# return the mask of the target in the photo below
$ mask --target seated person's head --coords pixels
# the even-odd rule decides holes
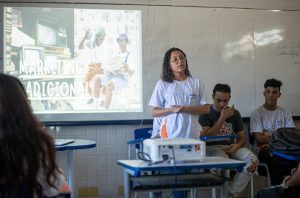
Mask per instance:
[[[264,88],[267,89],[269,87],[278,88],[279,92],[282,85],[282,82],[281,81],[274,78],[273,78],[271,79],[266,80],[264,84]]]
[[[213,90],[212,98],[214,102],[214,107],[217,111],[221,111],[224,107],[227,107],[230,100],[231,94],[230,96],[231,90],[231,89],[229,85],[225,84],[216,84]]]
[[[266,80],[266,81],[264,85],[265,90],[264,93],[265,98],[270,102],[276,102],[278,98],[279,98],[281,94],[280,90],[282,85],[282,82],[274,78]]]

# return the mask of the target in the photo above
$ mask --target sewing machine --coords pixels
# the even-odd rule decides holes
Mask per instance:
[[[149,155],[151,162],[159,162],[163,161],[176,162],[198,162],[203,160],[206,155],[205,151],[206,149],[205,142],[199,140],[187,138],[162,139],[154,138],[156,139],[147,139],[142,142],[144,147],[143,152]]]

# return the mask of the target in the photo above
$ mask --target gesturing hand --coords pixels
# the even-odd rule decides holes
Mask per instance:
[[[176,113],[180,112],[183,108],[183,106],[179,105],[172,105],[171,108],[172,112]]]

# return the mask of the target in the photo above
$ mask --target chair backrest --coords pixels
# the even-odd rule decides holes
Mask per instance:
[[[254,134],[250,132],[250,126],[248,126],[248,132],[247,130],[248,135],[249,147],[252,152],[254,152],[255,140]]]
[[[151,137],[152,133],[152,127],[147,127],[149,128],[143,128],[135,129],[134,132],[134,139],[136,140],[140,140],[142,141]],[[137,150],[138,149],[140,148],[140,144],[136,144],[135,146]]]
[[[131,150],[133,147],[134,145],[136,153],[141,150],[143,149],[142,146],[143,140],[150,138],[151,138],[152,132],[152,127],[147,127],[149,128],[142,128],[136,129],[133,131],[134,139],[130,140],[127,142],[128,146],[128,159],[131,159]]]

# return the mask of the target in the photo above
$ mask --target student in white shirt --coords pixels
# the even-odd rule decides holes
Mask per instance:
[[[250,120],[250,132],[254,135],[257,147],[256,152],[259,160],[266,163],[270,172],[271,181],[272,185],[276,185],[280,184],[283,178],[285,168],[281,166],[283,159],[272,155],[271,151],[269,147],[269,142],[273,133],[279,128],[286,127],[295,127],[290,111],[276,104],[281,95],[280,89],[282,85],[282,82],[274,78],[266,80],[264,87],[265,89],[263,93],[265,98],[265,103],[261,106],[256,109],[252,114]]]

